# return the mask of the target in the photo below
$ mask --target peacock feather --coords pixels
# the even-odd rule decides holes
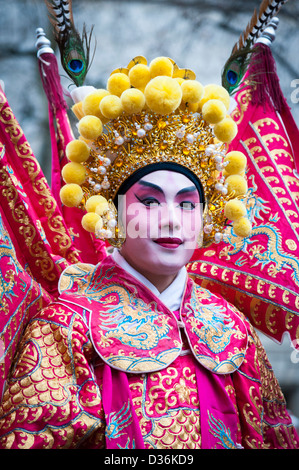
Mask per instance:
[[[45,0],[45,2],[49,12],[49,18],[54,28],[54,38],[58,45],[60,52],[62,66],[68,75],[77,86],[82,86],[84,82],[90,63],[90,46],[92,31],[88,34],[84,24],[82,35],[79,34],[74,25],[72,6],[72,0]]]
[[[254,45],[274,16],[278,13],[282,6],[288,0],[263,0],[259,8],[259,12],[255,9],[250,21],[233,48],[230,56],[224,66],[222,74],[222,84],[230,94],[233,94],[238,88],[245,74],[249,64],[253,60],[255,60],[255,53],[258,57],[258,48],[254,47]],[[251,81],[253,81],[255,77],[251,77]]]

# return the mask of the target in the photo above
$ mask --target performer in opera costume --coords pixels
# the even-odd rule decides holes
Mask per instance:
[[[18,346],[2,399],[0,421],[0,447],[8,449],[46,449],[69,448],[102,449],[244,449],[299,448],[299,440],[287,410],[284,397],[259,338],[247,317],[221,296],[194,282],[185,267],[197,250],[218,243],[231,233],[243,240],[249,237],[252,229],[246,206],[246,155],[240,151],[228,151],[228,144],[237,136],[237,124],[228,114],[230,98],[225,88],[214,84],[203,87],[191,70],[181,69],[168,57],[158,57],[150,62],[140,56],[132,60],[126,68],[113,71],[108,80],[106,89],[76,88],[72,94],[75,103],[73,109],[78,119],[79,138],[70,141],[66,148],[67,163],[62,170],[64,184],[59,193],[63,207],[77,215],[82,208],[82,229],[107,246],[107,255],[96,264],[67,262],[59,280],[59,293],[43,308],[32,314]]]
[[[157,57],[148,66],[144,58],[136,58],[127,75],[119,70],[109,76],[106,90],[76,89],[74,95],[80,137],[67,145],[67,155],[70,161],[62,170],[65,183],[60,192],[62,203],[68,207],[79,206],[87,211],[82,218],[82,227],[115,246],[114,251],[96,266],[80,263],[65,268],[59,283],[60,297],[41,311],[30,321],[24,333],[2,403],[1,445],[5,448],[190,448],[298,448],[298,439],[287,411],[284,398],[259,339],[245,316],[222,298],[195,284],[188,275],[185,267],[197,246],[206,246],[223,235],[226,221],[230,220],[236,233],[242,237],[248,236],[251,227],[242,198],[248,190],[244,173],[247,158],[240,152],[226,153],[226,145],[236,134],[237,126],[228,114],[229,96],[224,87],[213,85],[203,88],[191,71],[179,69],[169,58]],[[224,178],[221,165],[229,171]]]

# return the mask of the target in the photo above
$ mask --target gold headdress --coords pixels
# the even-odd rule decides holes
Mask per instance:
[[[137,57],[130,62],[128,67],[115,70],[109,77],[106,89],[80,88],[76,90],[77,96],[73,110],[78,118],[79,138],[69,143],[66,150],[69,161],[61,171],[66,185],[62,187],[60,195],[63,204],[69,207],[79,206],[86,211],[81,223],[85,229],[117,245],[122,242],[123,236],[117,222],[114,200],[122,184],[138,170],[154,163],[173,163],[191,171],[201,182],[205,198],[204,229],[203,242],[204,246],[221,240],[226,225],[232,220],[235,234],[245,238],[250,233],[251,225],[246,216],[246,207],[241,200],[248,190],[245,177],[246,157],[240,152],[227,153],[227,144],[237,135],[237,126],[228,114],[230,98],[226,90],[218,85],[202,85],[191,70],[181,69],[169,58],[159,56],[148,65],[145,57]]]

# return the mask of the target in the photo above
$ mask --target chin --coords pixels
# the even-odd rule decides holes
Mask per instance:
[[[166,249],[158,246],[155,244],[150,244],[146,243],[140,246],[135,241],[135,244],[131,243],[129,244],[125,242],[121,250],[121,253],[134,268],[141,273],[147,272],[152,274],[167,275],[176,275],[180,270],[183,267],[189,262],[194,252],[194,247],[187,248],[183,245],[179,248],[175,250]]]
[[[156,258],[153,264],[153,269],[156,273],[157,271],[161,274],[173,275],[178,273],[190,260],[192,256],[193,250],[188,256],[180,257],[172,253],[168,255]]]

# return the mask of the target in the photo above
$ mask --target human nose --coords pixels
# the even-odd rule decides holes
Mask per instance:
[[[173,234],[173,232],[178,231],[181,227],[181,216],[180,212],[174,204],[163,204],[161,210],[161,220],[160,224],[161,230],[169,228],[169,234]]]

